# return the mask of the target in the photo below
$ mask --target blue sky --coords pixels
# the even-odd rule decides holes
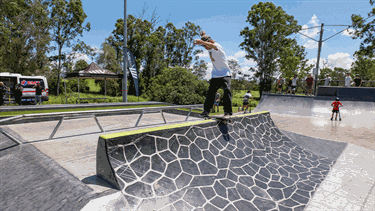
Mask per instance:
[[[247,15],[252,5],[259,3],[259,1],[246,0],[222,0],[205,0],[201,1],[195,0],[127,0],[127,13],[138,17],[142,10],[145,4],[148,8],[144,18],[149,18],[155,8],[157,13],[160,17],[160,25],[164,25],[167,19],[180,29],[188,20],[200,26],[217,42],[222,45],[228,57],[237,60],[245,73],[252,66],[256,65],[253,61],[245,59],[245,52],[238,46],[244,39],[240,36],[240,32],[244,27],[249,26],[246,22]],[[287,14],[294,16],[298,23],[306,28],[320,25],[322,22],[326,25],[351,25],[351,14],[359,14],[367,17],[367,14],[372,8],[368,0],[276,0],[272,3],[282,7]],[[114,27],[116,20],[124,17],[124,0],[82,0],[83,4],[84,10],[88,16],[86,20],[91,23],[91,31],[85,33],[80,39],[91,45],[98,48],[110,34]],[[360,40],[353,40],[347,32],[338,35],[324,42],[322,49],[321,56],[323,60],[328,60],[331,66],[341,67],[349,69],[353,60],[353,53],[359,49]],[[317,53],[317,43],[300,35],[292,35],[297,37],[298,44],[306,47],[307,57],[311,63],[316,63]],[[323,35],[323,40],[347,27],[343,26],[326,26]],[[300,31],[318,40],[319,38],[318,29]],[[200,57],[209,63],[209,74],[212,66],[206,52]]]

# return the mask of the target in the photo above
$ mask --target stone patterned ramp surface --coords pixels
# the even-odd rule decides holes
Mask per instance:
[[[306,150],[293,142],[278,130],[267,112],[234,117],[233,122],[225,125],[209,120],[193,123],[188,123],[167,128],[154,128],[152,132],[144,130],[100,136],[97,154],[97,173],[102,177],[119,188],[127,202],[125,210],[161,210],[165,211],[196,210],[223,210],[227,211],[234,210],[242,211],[257,210],[303,210],[334,164],[335,160],[318,155]]]

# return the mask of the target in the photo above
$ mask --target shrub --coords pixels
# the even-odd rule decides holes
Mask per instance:
[[[188,70],[184,68],[180,67],[176,67],[172,68],[166,68],[162,70],[160,74],[151,80],[150,88],[147,92],[147,96],[149,96],[151,100],[176,104],[183,105],[203,103],[205,99],[205,94],[208,89],[209,84],[205,81],[200,79]]]

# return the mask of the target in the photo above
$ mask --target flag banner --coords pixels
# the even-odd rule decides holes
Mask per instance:
[[[139,97],[139,92],[138,75],[138,71],[136,65],[135,59],[131,51],[127,48],[126,47],[126,51],[127,59],[128,69],[130,72],[132,76],[134,83],[137,97],[138,95]]]

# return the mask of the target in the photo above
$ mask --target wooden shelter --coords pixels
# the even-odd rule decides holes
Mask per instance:
[[[105,81],[105,98],[106,96],[106,82],[107,78],[122,78],[123,76],[123,74],[117,74],[103,68],[97,65],[96,63],[92,62],[91,64],[84,69],[76,72],[68,73],[65,78],[77,78],[78,82],[78,99],[80,99],[79,96],[79,79],[104,79]],[[66,86],[65,88],[65,94],[66,92]]]

